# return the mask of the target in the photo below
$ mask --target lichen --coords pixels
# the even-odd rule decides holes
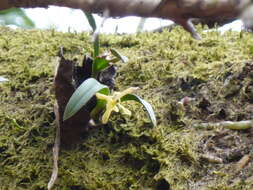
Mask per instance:
[[[134,113],[132,117],[125,117],[116,113],[112,117],[107,125],[90,131],[83,138],[83,142],[73,150],[61,150],[59,162],[59,176],[54,189],[68,189],[72,190],[113,189],[173,189],[252,189],[253,166],[251,162],[242,169],[239,176],[233,169],[234,165],[245,153],[251,155],[253,146],[252,137],[253,131],[249,130],[245,132],[220,129],[207,130],[194,128],[194,124],[200,122],[213,122],[225,120],[237,120],[252,119],[253,85],[253,75],[251,70],[253,63],[252,45],[253,41],[252,35],[244,32],[227,32],[222,35],[218,31],[205,32],[200,29],[203,39],[199,41],[194,40],[185,31],[177,27],[170,32],[166,31],[159,33],[144,33],[132,35],[101,35],[101,44],[104,51],[108,48],[115,48],[130,59],[129,64],[117,63],[118,71],[116,86],[117,90],[123,90],[131,86],[140,87],[138,94],[153,105],[158,119],[158,126],[153,129],[146,114],[140,106],[134,103],[126,106]],[[54,68],[58,61],[57,54],[61,46],[65,47],[66,58],[81,60],[84,54],[89,54],[92,49],[89,33],[60,33],[53,30],[46,31],[30,30],[13,30],[6,28],[0,28],[0,75],[9,78],[9,82],[0,84],[0,179],[1,189],[46,189],[52,168],[52,146],[54,141],[55,129],[53,106],[54,102],[53,81]],[[217,152],[204,147],[210,137],[221,151],[231,151],[229,145],[238,147],[240,154],[219,164],[210,163],[202,159],[201,154],[210,153],[220,156]],[[179,101],[185,97],[191,97],[192,101],[183,106]],[[227,141],[225,136],[229,136],[233,140]]]

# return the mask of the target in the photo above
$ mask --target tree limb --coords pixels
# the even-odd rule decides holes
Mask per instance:
[[[220,20],[232,20],[238,18],[244,10],[248,7],[253,4],[253,0],[184,0],[1,0],[0,5],[0,10],[15,7],[23,7],[27,8],[36,7],[46,7],[50,5],[62,6],[67,7],[81,9],[86,12],[95,13],[103,13],[106,9],[110,12],[110,16],[115,17],[131,16],[151,17],[155,17],[168,19],[172,20],[176,23],[182,25],[185,29],[191,33],[193,37],[198,38],[197,34],[189,19],[194,18],[205,20],[219,21]]]

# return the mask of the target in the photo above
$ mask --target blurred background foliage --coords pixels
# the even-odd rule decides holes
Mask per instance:
[[[34,22],[27,16],[23,9],[17,8],[11,8],[6,10],[0,11],[0,25],[12,25],[23,28],[28,29],[34,28],[35,26]]]
[[[58,31],[66,32],[75,31],[83,32],[81,31],[91,31],[90,26],[85,17],[85,13],[80,10],[51,6],[48,9],[36,8],[31,9],[13,8],[1,11],[0,12],[0,26],[9,26],[12,28],[17,28],[29,29],[33,28],[42,29],[50,29],[54,28]],[[158,19],[149,19],[149,23],[145,22],[148,20],[146,18],[134,17],[125,17],[121,19],[112,19],[114,18],[107,19],[107,23],[100,32],[105,33],[132,33],[141,32],[148,28],[151,30],[159,27],[169,25],[170,21]],[[96,14],[94,14],[94,19],[99,26],[103,19],[103,18]],[[132,27],[125,27],[131,22]],[[118,32],[118,27],[120,29]]]

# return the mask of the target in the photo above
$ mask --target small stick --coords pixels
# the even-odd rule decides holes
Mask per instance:
[[[245,155],[237,162],[236,167],[237,171],[239,171],[245,167],[249,162],[250,160],[250,156],[249,155]]]
[[[220,158],[216,156],[209,154],[205,154],[201,155],[201,158],[206,160],[211,163],[215,163],[219,164],[223,163],[223,160]]]
[[[58,174],[58,160],[59,156],[60,142],[60,133],[59,116],[58,109],[58,105],[56,102],[54,109],[55,109],[56,121],[56,134],[55,141],[53,149],[53,164],[54,162],[53,167],[52,174],[50,180],[48,184],[48,190],[51,190],[57,178]]]
[[[243,121],[235,121],[237,122],[229,121],[225,121],[217,123],[203,123],[195,124],[194,126],[197,128],[204,128],[211,129],[215,127],[223,127],[234,130],[243,130],[251,128],[253,125],[253,120],[245,120]]]

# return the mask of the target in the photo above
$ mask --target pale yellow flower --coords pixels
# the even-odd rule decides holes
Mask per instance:
[[[108,95],[109,96],[100,93],[96,93],[96,97],[99,99],[107,101],[106,102],[106,109],[102,117],[102,123],[105,124],[107,123],[112,112],[113,111],[117,112],[121,111],[123,114],[127,115],[131,115],[131,111],[126,108],[120,104],[121,100],[122,97],[128,94],[130,94],[137,90],[139,88],[133,87],[131,87],[121,92],[114,92],[112,96]]]

